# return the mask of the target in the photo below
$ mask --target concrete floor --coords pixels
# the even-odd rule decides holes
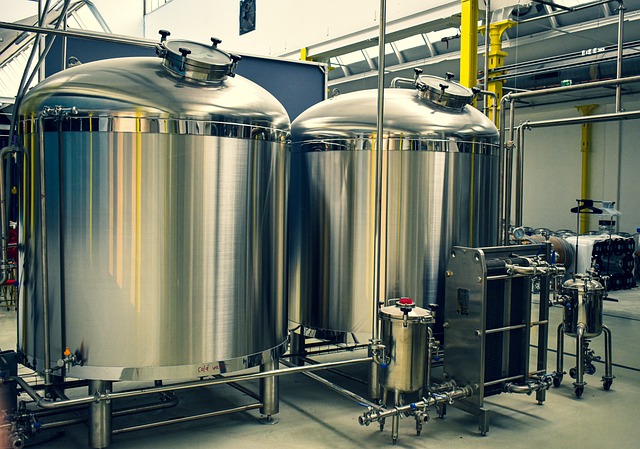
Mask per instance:
[[[636,400],[640,395],[640,353],[637,342],[640,338],[640,289],[611,293],[620,302],[606,302],[604,321],[613,333],[613,373],[616,377],[610,390],[604,391],[600,378],[605,367],[598,362],[596,375],[584,377],[588,384],[581,399],[574,396],[571,379],[567,374],[561,386],[548,392],[544,405],[537,405],[534,396],[501,394],[487,399],[485,407],[491,411],[490,430],[486,436],[481,436],[474,416],[449,406],[445,419],[438,419],[435,410],[420,436],[415,435],[413,418],[401,419],[398,448],[484,448],[507,447],[511,449],[539,447],[592,449],[607,447],[634,449],[640,446],[640,409]],[[175,425],[114,435],[111,444],[113,449],[202,448],[334,448],[391,447],[390,422],[382,433],[376,424],[366,427],[358,425],[358,418],[365,408],[331,391],[300,374],[282,377],[280,381],[281,400],[277,424],[265,424],[256,410]],[[251,398],[227,386],[209,387],[179,393],[180,404],[168,410],[150,412],[144,415],[114,418],[113,425],[115,429],[145,422],[251,403]],[[86,424],[67,426],[61,435],[37,446],[50,449],[88,448]],[[0,349],[14,349],[16,336],[15,311],[0,310]],[[327,373],[323,375],[363,395],[365,391],[362,385]],[[555,334],[549,343],[549,371],[555,370]],[[591,347],[602,357],[604,337],[600,336],[592,341]],[[552,330],[561,321],[561,309],[552,308]],[[574,354],[575,340],[567,337],[565,351]],[[574,365],[574,356],[565,356],[565,371]],[[53,429],[43,433],[49,436],[57,435]],[[85,395],[84,389],[76,394]],[[350,371],[362,371],[356,367]]]

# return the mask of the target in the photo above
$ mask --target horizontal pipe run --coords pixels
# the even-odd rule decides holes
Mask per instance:
[[[213,412],[206,413],[189,416],[170,419],[163,421],[127,427],[113,430],[111,435],[116,435],[129,432],[154,428],[169,425],[216,417],[229,414],[252,410],[261,408],[264,405],[261,403],[256,403]]]
[[[143,413],[171,408],[177,406],[179,401],[175,396],[165,402],[142,406],[138,406],[112,411],[112,417],[117,418],[115,417],[128,416],[134,414]],[[63,420],[41,423],[40,426],[40,430],[44,430],[69,426],[87,422],[88,418],[87,416],[80,417]],[[36,416],[41,417],[41,415],[37,415]]]
[[[635,119],[640,119],[640,111],[627,111],[625,112],[612,113],[584,116],[567,118],[526,122],[521,125],[528,129],[547,127],[571,125],[576,124],[595,123],[599,122],[616,121]]]
[[[439,403],[449,403],[456,399],[473,396],[473,390],[470,386],[466,386],[441,394],[431,394],[428,398],[424,398],[420,401],[403,406],[399,406],[389,409],[382,408],[381,406],[375,406],[375,409],[369,411],[359,418],[360,425],[367,425],[374,421],[379,421],[392,416],[400,416],[415,411],[415,410],[435,405]]]
[[[499,328],[485,330],[484,333],[486,335],[496,333],[506,332],[508,331],[527,328],[529,326],[526,324],[520,324],[522,325],[517,325],[507,326]]]
[[[606,87],[640,82],[640,76],[632,76],[624,78],[596,81],[557,87],[519,92],[511,92],[504,96],[513,100],[517,100],[539,96],[577,91],[593,88]]]
[[[325,369],[340,366],[345,366],[373,362],[373,357],[368,357],[349,360],[324,363],[317,365],[286,368],[224,378],[217,378],[203,381],[189,382],[182,384],[174,384],[166,386],[154,387],[143,389],[111,393],[109,392],[85,397],[54,402],[42,397],[22,379],[17,376],[5,377],[3,381],[16,382],[36,402],[38,407],[46,409],[56,409],[102,401],[106,401],[124,398],[134,397],[157,393],[164,393],[195,388],[238,382],[255,380],[270,377]]]
[[[485,382],[484,385],[485,387],[500,384],[506,382],[522,379],[525,377],[522,375],[518,375],[516,376],[508,377],[488,382]]]
[[[304,353],[286,353],[279,358],[282,358],[302,357],[344,352],[352,352],[356,350],[368,348],[370,344],[366,344],[359,344],[344,346],[338,346],[330,348],[310,351],[306,351],[306,349]],[[315,343],[310,343],[305,345],[305,348],[326,346],[333,344],[328,342],[317,342]]]
[[[488,281],[511,279],[523,277],[527,277],[529,275],[517,273],[512,273],[514,274],[497,275],[491,276],[487,276],[486,279]]]
[[[602,0],[594,2],[571,7],[567,10],[562,10],[554,11],[550,13],[543,15],[519,21],[517,21],[518,26],[519,25],[543,19],[547,19],[558,15],[565,14],[571,12],[576,12],[585,9],[589,8],[603,5],[608,3],[619,2],[619,0]]]
[[[547,325],[549,324],[549,320],[540,320],[538,321],[534,321],[530,323],[530,325],[531,327],[536,326]]]
[[[327,369],[326,371],[337,375],[355,382],[363,384],[368,384],[365,380],[336,369]],[[320,363],[322,363],[307,357],[303,357],[302,360],[306,363],[313,365]]]
[[[229,386],[243,393],[252,398],[260,401],[261,399],[260,395],[257,393],[237,383],[230,383]]]
[[[138,38],[127,36],[95,32],[76,29],[72,30],[52,29],[54,28],[32,26],[15,23],[0,22],[0,29],[10,29],[10,30],[45,34],[68,37],[72,37],[109,42],[135,45],[145,47],[154,48],[159,42],[146,39]]]
[[[368,406],[373,407],[377,406],[377,405],[362,397],[325,379],[321,377],[316,374],[308,372],[303,372],[303,374],[329,388],[335,392],[356,402]],[[296,366],[288,362],[281,361],[284,365],[289,366]]]

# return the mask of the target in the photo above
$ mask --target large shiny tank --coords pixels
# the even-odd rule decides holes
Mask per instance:
[[[47,309],[52,366],[62,357],[66,347],[83,362],[70,368],[67,374],[77,378],[111,380],[145,380],[207,376],[264,364],[281,353],[286,342],[285,276],[284,259],[286,148],[290,125],[285,109],[273,96],[253,82],[233,74],[237,58],[216,48],[186,41],[172,41],[158,46],[158,58],[126,58],[87,63],[56,74],[34,88],[25,98],[19,112],[28,173],[24,187],[20,235],[24,236],[22,262],[25,267],[20,301],[19,348],[25,363],[41,372],[45,370],[45,313]],[[45,221],[41,221],[41,179],[44,179]]]
[[[435,77],[420,76],[414,89],[385,89],[384,107],[382,225],[382,248],[381,301],[402,296],[411,297],[420,307],[443,302],[444,270],[449,250],[453,245],[488,246],[497,244],[499,170],[498,131],[491,121],[476,109],[468,105],[473,96],[471,91],[454,82]],[[377,90],[367,90],[336,96],[308,109],[292,123],[288,232],[290,320],[309,329],[322,330],[314,334],[349,333],[371,335],[374,277]]]

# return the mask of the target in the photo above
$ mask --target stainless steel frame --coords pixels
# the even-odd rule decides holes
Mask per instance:
[[[540,376],[546,376],[548,327],[549,276],[553,268],[546,262],[549,258],[549,246],[545,244],[502,247],[476,248],[452,247],[446,272],[445,305],[445,359],[443,373],[445,380],[454,380],[457,384],[475,386],[473,395],[456,402],[456,407],[478,416],[480,433],[485,434],[489,429],[489,412],[484,406],[484,398],[504,391],[517,392],[535,392],[538,403],[544,402],[546,389],[551,385],[549,379]],[[539,275],[541,288],[537,319],[532,318],[531,281],[533,275]],[[536,372],[529,372],[531,333],[535,326],[538,334]]]

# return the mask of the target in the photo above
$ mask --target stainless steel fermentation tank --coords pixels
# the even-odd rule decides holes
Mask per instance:
[[[148,380],[207,376],[270,363],[284,350],[286,339],[285,280],[284,266],[286,146],[290,125],[285,109],[271,94],[249,80],[233,74],[238,58],[217,49],[217,39],[211,47],[184,41],[168,41],[157,47],[161,58],[126,58],[87,63],[53,75],[28,93],[19,112],[21,135],[26,149],[24,194],[22,198],[20,224],[22,243],[23,284],[20,290],[19,349],[24,363],[40,372],[62,373],[55,361],[66,361],[66,375],[84,379],[117,380]]]
[[[490,120],[470,105],[473,92],[451,81],[429,76],[419,76],[415,82],[415,89],[393,88],[385,90],[383,151],[382,244],[381,300],[405,296],[413,298],[419,307],[442,302],[444,287],[443,273],[449,249],[454,245],[478,246],[496,244],[498,223],[498,131]],[[292,124],[288,234],[290,320],[323,335],[360,333],[369,338],[372,330],[374,273],[376,164],[376,90],[367,90],[337,96],[312,107],[299,116]]]

